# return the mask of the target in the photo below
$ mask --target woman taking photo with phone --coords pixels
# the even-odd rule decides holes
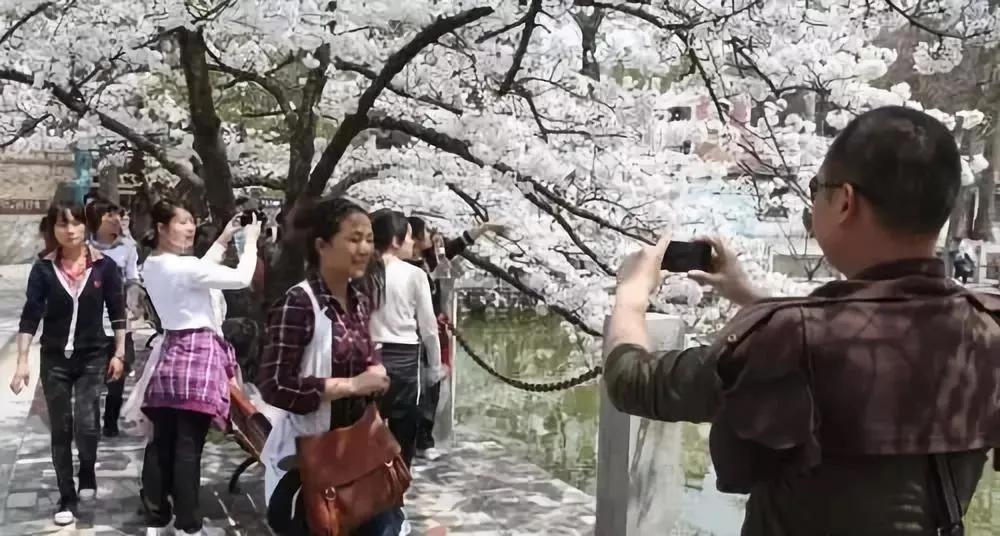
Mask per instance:
[[[87,245],[84,210],[79,204],[60,202],[50,206],[46,218],[54,249],[35,262],[30,273],[17,339],[18,351],[17,369],[9,386],[16,395],[28,386],[30,375],[28,357],[30,346],[39,324],[43,322],[40,375],[49,415],[53,460],[60,497],[53,521],[59,526],[74,523],[78,499],[88,500],[95,497],[97,489],[95,467],[99,437],[99,399],[105,380],[118,380],[121,376],[124,364],[125,316],[122,280],[116,263]],[[80,465],[78,476],[79,493],[73,478],[72,445],[74,430]],[[103,323],[106,310],[114,332],[114,349],[109,349]]]
[[[303,486],[303,475],[314,474],[299,455],[296,442],[305,436],[318,436],[332,430],[355,426],[373,411],[372,400],[389,389],[389,381],[368,330],[373,307],[365,274],[374,250],[371,222],[364,209],[350,201],[338,198],[325,200],[312,207],[303,207],[292,220],[305,245],[308,274],[306,280],[289,289],[270,312],[267,329],[268,343],[264,351],[256,382],[264,400],[285,412],[274,422],[261,456],[265,471],[265,489],[268,523],[275,532],[283,536],[306,536],[310,535],[308,489]],[[352,536],[397,536],[403,521],[399,508],[392,507],[379,512],[349,532]],[[342,444],[345,457],[363,459],[379,445],[366,433],[361,444]],[[333,473],[344,472],[331,456],[327,469]],[[398,494],[401,502],[403,490],[375,490]]]
[[[218,334],[211,290],[241,289],[249,285],[255,269],[257,240],[260,224],[252,221],[244,230],[248,242],[235,269],[191,255],[196,229],[193,215],[181,205],[161,200],[151,210],[153,230],[150,240],[153,251],[145,261],[142,271],[145,287],[164,329],[159,359],[150,377],[142,408],[153,424],[153,440],[146,452],[143,473],[143,502],[149,517],[149,535],[156,535],[170,524],[171,516],[176,516],[173,528],[186,534],[205,534],[199,508],[200,469],[202,451],[210,424],[225,431],[229,416],[229,387],[237,369],[232,347]],[[212,248],[224,252],[238,222],[234,218]]]

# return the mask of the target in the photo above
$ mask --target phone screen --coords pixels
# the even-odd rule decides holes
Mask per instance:
[[[687,272],[693,270],[710,271],[711,267],[712,249],[710,244],[701,242],[691,242],[671,241],[668,246],[661,265],[661,269],[673,272]]]

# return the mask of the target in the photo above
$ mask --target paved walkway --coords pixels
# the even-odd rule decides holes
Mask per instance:
[[[32,353],[32,385],[16,398],[7,387],[17,358],[14,338],[22,291],[0,283],[0,533],[5,536],[28,535],[133,535],[145,533],[138,495],[143,440],[127,435],[101,442],[97,466],[98,496],[93,503],[82,505],[76,526],[58,528],[50,522],[58,496],[50,455],[45,403],[37,383],[38,351]],[[407,510],[416,533],[430,536],[517,535],[543,534],[551,536],[592,534],[594,522],[594,498],[551,477],[534,465],[510,458],[504,448],[495,442],[477,440],[473,433],[461,429],[449,455],[434,462],[419,462],[414,469],[414,483],[407,497]],[[271,535],[263,519],[262,470],[257,466],[244,473],[240,493],[230,495],[226,488],[231,471],[245,458],[241,450],[221,435],[213,433],[203,455],[201,506],[209,525],[224,528],[229,535]],[[137,348],[143,347],[145,338],[138,337]],[[146,353],[139,352],[138,361],[143,362]]]

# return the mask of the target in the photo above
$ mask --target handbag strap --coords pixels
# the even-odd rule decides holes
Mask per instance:
[[[938,536],[964,536],[964,527],[961,506],[949,460],[946,454],[931,454],[935,486],[936,486],[944,522],[939,524],[937,531]]]

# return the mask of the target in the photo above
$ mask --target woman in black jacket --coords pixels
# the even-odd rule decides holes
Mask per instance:
[[[57,247],[35,262],[30,273],[19,327],[17,368],[10,386],[16,395],[28,386],[30,373],[28,358],[29,349],[39,324],[45,322],[40,340],[41,354],[40,376],[49,414],[53,459],[60,495],[60,501],[53,520],[58,526],[74,523],[78,499],[88,500],[96,495],[95,465],[99,435],[99,397],[106,377],[117,380],[121,376],[124,360],[125,299],[121,277],[115,262],[87,245],[83,207],[75,203],[59,202],[51,206],[47,214],[48,231]],[[75,432],[79,459],[79,493],[73,479],[72,440]],[[106,308],[114,333],[114,351],[110,352],[102,321]]]

